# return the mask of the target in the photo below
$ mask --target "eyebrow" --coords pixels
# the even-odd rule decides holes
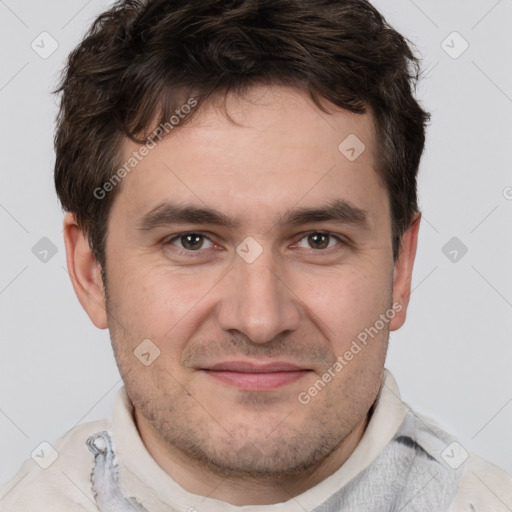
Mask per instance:
[[[160,204],[151,210],[140,219],[138,223],[138,229],[144,231],[149,231],[159,227],[163,227],[174,224],[197,224],[222,226],[234,229],[240,226],[240,222],[216,210],[206,207],[199,207],[188,205],[170,203],[166,202]]]
[[[137,224],[138,229],[142,231],[150,231],[157,228],[175,224],[195,224],[221,226],[232,229],[239,228],[241,224],[240,220],[232,218],[217,210],[206,207],[199,207],[191,205],[165,202],[158,205],[140,218]],[[326,207],[310,208],[296,208],[277,217],[277,224],[295,226],[311,223],[331,221],[342,224],[357,225],[364,227],[368,227],[368,212],[353,205],[345,200],[340,199],[330,202]]]
[[[338,223],[356,225],[367,226],[368,212],[351,204],[348,201],[339,199],[331,202],[326,207],[312,208],[297,208],[290,211],[280,217],[279,222],[284,225],[289,225],[293,226],[317,222],[333,221]]]

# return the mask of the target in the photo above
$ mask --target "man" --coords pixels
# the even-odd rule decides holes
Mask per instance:
[[[400,399],[396,383],[384,367],[389,335],[405,322],[420,218],[416,194],[416,174],[423,149],[426,114],[412,96],[418,66],[406,42],[366,0],[140,1],[124,0],[99,17],[70,57],[61,85],[62,97],[56,139],[55,186],[66,212],[64,227],[68,267],[76,294],[95,326],[109,329],[116,360],[125,385],[118,395],[112,419],[88,423],[71,430],[54,445],[59,457],[44,470],[29,460],[6,488],[16,485],[1,503],[5,511],[234,511],[241,507],[253,511],[512,511],[512,482],[504,472],[464,450],[450,435],[409,409]]]

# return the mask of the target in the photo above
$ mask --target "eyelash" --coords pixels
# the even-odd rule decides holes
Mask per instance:
[[[190,231],[176,234],[171,237],[166,239],[163,243],[164,246],[168,246],[172,245],[180,256],[194,257],[201,256],[201,253],[208,249],[189,250],[181,248],[173,244],[173,241],[178,240],[187,235],[199,235],[210,241],[214,246],[217,245],[207,234],[199,231]],[[295,245],[312,234],[326,235],[334,239],[338,242],[335,246],[322,249],[317,249],[309,248],[310,251],[317,254],[324,253],[333,249],[340,245],[347,245],[347,241],[341,238],[341,237],[330,232],[324,231],[313,230],[300,235],[300,238],[293,244]]]

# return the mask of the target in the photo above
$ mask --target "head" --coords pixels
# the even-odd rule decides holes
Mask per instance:
[[[147,1],[120,1],[98,18],[84,39],[71,55],[59,89],[62,99],[56,135],[56,189],[66,212],[65,233],[69,270],[78,297],[96,327],[109,329],[115,356],[141,430],[169,449],[223,474],[252,476],[289,475],[311,468],[340,449],[364,423],[380,387],[389,333],[404,324],[419,221],[416,181],[427,115],[412,96],[418,65],[406,41],[364,0]],[[251,364],[268,375],[249,378]]]

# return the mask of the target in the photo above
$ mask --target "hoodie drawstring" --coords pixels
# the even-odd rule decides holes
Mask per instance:
[[[119,471],[118,466],[115,461],[115,454],[112,445],[111,437],[107,431],[103,431],[90,436],[86,442],[89,449],[95,456],[95,465],[91,475],[92,488],[96,503],[100,512],[148,512],[134,497],[126,498],[122,493],[119,480]]]

